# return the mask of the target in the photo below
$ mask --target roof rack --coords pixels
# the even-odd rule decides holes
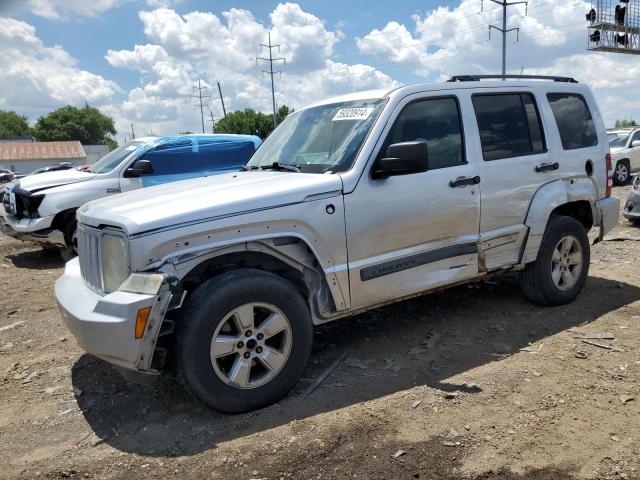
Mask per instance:
[[[447,82],[463,82],[478,81],[486,79],[523,79],[546,80],[557,82],[572,83],[578,83],[574,78],[568,77],[551,76],[531,75],[494,75],[462,75],[452,76]]]

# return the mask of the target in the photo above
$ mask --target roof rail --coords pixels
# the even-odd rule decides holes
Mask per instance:
[[[494,75],[460,75],[452,76],[447,82],[463,82],[478,81],[486,79],[523,79],[546,80],[557,82],[572,83],[578,83],[574,78],[568,77],[551,76],[533,75]]]

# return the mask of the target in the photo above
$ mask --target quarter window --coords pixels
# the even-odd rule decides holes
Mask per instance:
[[[536,154],[546,152],[542,126],[535,100],[531,94],[515,94],[473,95],[473,102],[480,134],[484,160],[494,160]]]
[[[414,102],[405,107],[395,121],[381,151],[381,157],[385,154],[388,146],[397,143],[413,141],[426,141],[429,155],[429,169],[436,169],[465,164],[464,147],[462,132],[462,124],[458,104],[456,98],[437,98]]]
[[[590,147],[598,145],[598,140],[594,123],[590,110],[583,96],[578,94],[558,93],[548,93],[547,97],[554,115],[561,139],[564,150],[570,150]]]

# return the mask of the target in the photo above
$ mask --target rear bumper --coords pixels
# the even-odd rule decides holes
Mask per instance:
[[[54,216],[19,220],[8,214],[3,207],[0,213],[0,232],[10,237],[22,240],[45,244],[65,246],[66,243],[62,232],[51,228]]]
[[[599,241],[610,231],[617,226],[618,222],[620,207],[620,198],[616,196],[613,196],[596,201],[596,210],[598,215],[599,235]]]
[[[623,211],[623,216],[628,219],[633,220],[640,219],[640,190],[632,188],[629,193]]]
[[[86,351],[119,367],[149,374],[159,374],[151,366],[156,343],[165,312],[171,296],[165,284],[157,295],[147,295],[124,292],[114,292],[103,296],[93,291],[85,285],[80,272],[79,258],[75,258],[66,264],[64,274],[55,282],[55,295],[66,326],[75,337],[79,345]],[[138,311],[147,307],[152,308],[143,339],[135,339],[135,324]]]

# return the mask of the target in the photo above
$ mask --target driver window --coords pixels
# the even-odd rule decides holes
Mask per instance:
[[[636,131],[632,138],[630,143],[629,144],[631,147],[633,143],[635,141],[640,141],[640,130],[639,130],[637,131]]]
[[[455,98],[438,98],[413,102],[405,107],[395,121],[382,147],[380,157],[384,156],[389,145],[397,143],[413,141],[426,141],[429,155],[429,170],[451,167],[466,164],[462,132],[462,126],[458,104]]]

